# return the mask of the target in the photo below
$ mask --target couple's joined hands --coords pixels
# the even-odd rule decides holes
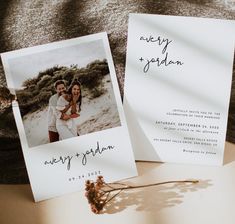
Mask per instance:
[[[80,115],[76,113],[77,114],[73,114],[69,115],[71,119],[72,118],[76,118],[80,116]]]
[[[66,115],[68,114],[63,114],[63,118],[61,119],[65,120],[68,120],[72,118],[76,118],[80,116],[80,115],[76,113],[77,114]]]

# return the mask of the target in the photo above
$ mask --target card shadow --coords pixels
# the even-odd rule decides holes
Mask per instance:
[[[129,103],[126,97],[124,97],[124,105],[123,105],[129,131],[130,137],[132,144],[134,154],[137,161],[161,161],[161,159],[157,152],[152,145],[148,139],[145,133],[142,128],[141,128],[136,116]]]
[[[235,149],[234,144],[228,142],[227,141],[225,145],[224,156],[224,160],[223,165],[226,165],[231,163],[235,161]]]
[[[159,162],[155,162],[141,161],[136,161],[136,166],[138,173],[138,177],[145,176],[143,175],[148,175],[148,173],[149,173],[153,170],[160,167],[163,163]]]

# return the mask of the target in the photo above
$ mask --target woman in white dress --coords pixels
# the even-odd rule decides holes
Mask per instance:
[[[79,135],[77,131],[76,118],[80,116],[79,113],[81,109],[82,96],[81,93],[81,85],[79,81],[75,80],[74,80],[68,89],[68,91],[62,94],[59,98],[57,102],[57,108],[56,106],[57,112],[56,127],[59,134],[61,140],[77,136]]]

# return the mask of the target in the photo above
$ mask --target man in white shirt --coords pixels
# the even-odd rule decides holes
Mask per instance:
[[[58,132],[56,128],[56,108],[58,99],[66,89],[66,85],[64,80],[57,80],[54,85],[56,92],[57,93],[50,97],[49,101],[48,114],[48,124],[49,140],[50,142],[54,142],[59,141],[59,136]]]

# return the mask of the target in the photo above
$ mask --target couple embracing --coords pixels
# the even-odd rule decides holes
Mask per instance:
[[[73,81],[68,89],[66,88],[66,84],[64,80],[57,80],[54,85],[56,92],[57,93],[50,97],[49,101],[48,114],[48,122],[49,142],[53,142],[73,137],[78,136],[76,120],[80,115],[82,98],[81,93],[81,85],[79,81],[75,80]]]

